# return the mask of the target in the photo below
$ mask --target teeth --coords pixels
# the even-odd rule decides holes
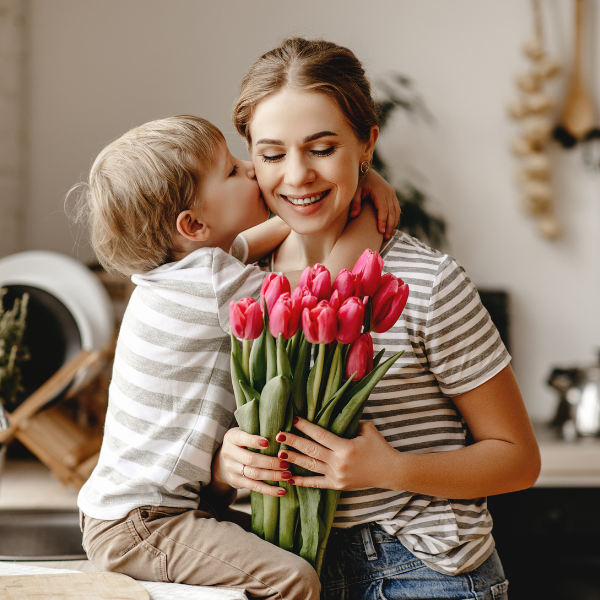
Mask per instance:
[[[318,201],[322,199],[325,193],[320,193],[316,195],[308,198],[298,199],[293,198],[286,196],[287,200],[293,204],[297,206],[309,205]]]

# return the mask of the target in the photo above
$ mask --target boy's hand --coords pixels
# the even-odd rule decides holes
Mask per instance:
[[[396,193],[392,186],[387,182],[377,173],[371,168],[365,175],[358,187],[350,206],[349,217],[356,217],[361,211],[362,199],[370,197],[378,212],[378,231],[383,234],[386,240],[392,236],[397,226],[401,212]]]

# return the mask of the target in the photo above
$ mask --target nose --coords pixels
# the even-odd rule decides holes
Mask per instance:
[[[299,188],[308,183],[312,182],[315,178],[315,174],[313,169],[311,169],[302,153],[289,152],[285,162],[284,182],[292,187]]]

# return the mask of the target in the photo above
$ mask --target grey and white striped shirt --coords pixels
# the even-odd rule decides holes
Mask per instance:
[[[230,375],[229,301],[247,296],[258,297],[265,273],[256,267],[246,265],[217,247],[197,250],[178,262],[164,265],[146,274],[135,275],[132,280],[137,284],[125,313],[117,344],[102,446],[98,464],[78,495],[78,505],[85,514],[98,519],[110,520],[124,517],[134,508],[144,505],[198,508],[201,488],[210,482],[212,456],[232,423],[235,404]],[[239,240],[233,245],[241,259],[245,258],[243,244]]]
[[[443,452],[461,448],[465,445],[466,427],[451,398],[472,390],[493,377],[509,364],[510,357],[473,284],[461,266],[450,257],[433,250],[406,234],[397,233],[382,252],[385,263],[384,270],[404,280],[410,287],[410,295],[405,310],[394,327],[384,334],[373,334],[375,353],[385,347],[386,357],[401,350],[405,352],[373,391],[365,407],[363,418],[371,420],[389,443],[399,451],[415,453]],[[396,534],[405,546],[433,570],[452,575],[471,570],[480,565],[493,551],[492,520],[488,512],[486,499],[454,500],[381,489],[364,489],[342,493],[333,526],[347,528],[358,524],[376,521],[389,533]]]

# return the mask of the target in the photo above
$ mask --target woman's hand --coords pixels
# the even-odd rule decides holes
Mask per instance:
[[[226,432],[220,452],[218,464],[219,473],[213,474],[226,482],[232,487],[238,489],[246,489],[272,496],[285,495],[285,490],[281,487],[269,485],[263,481],[288,481],[292,476],[289,470],[289,462],[276,457],[270,457],[247,449],[252,448],[259,450],[268,446],[268,441],[263,437],[246,433],[237,426]]]
[[[401,212],[396,193],[392,186],[387,182],[377,173],[371,169],[366,173],[364,177],[360,182],[350,206],[349,216],[352,218],[357,216],[361,211],[362,200],[368,197],[370,197],[377,210],[378,231],[383,234],[385,239],[390,239],[394,232],[399,221]]]
[[[279,457],[318,474],[314,476],[295,476],[290,482],[298,486],[342,490],[376,487],[386,488],[386,483],[389,479],[390,465],[399,453],[390,446],[372,423],[365,421],[360,422],[356,438],[350,440],[342,438],[304,419],[298,418],[294,426],[308,437],[302,437],[286,432],[279,433],[276,439],[299,452],[287,449],[279,451]]]

